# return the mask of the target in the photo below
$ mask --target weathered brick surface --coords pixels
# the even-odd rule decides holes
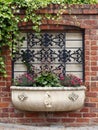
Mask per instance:
[[[12,73],[11,58],[9,55],[9,51],[7,47],[3,49],[3,53],[2,53],[6,58],[6,62],[5,60],[8,77],[6,78],[2,78],[4,77],[0,76],[0,122],[11,123],[15,123],[15,124],[19,123],[23,124],[42,125],[58,125],[71,126],[75,126],[98,124],[98,73],[98,24],[98,5],[90,5],[92,6],[86,5],[78,5],[77,8],[75,6],[72,10],[72,15],[68,15],[68,13],[69,9],[64,12],[63,19],[58,22],[58,26],[56,21],[49,20],[45,20],[43,21],[43,25],[41,27],[42,30],[63,31],[70,25],[73,30],[75,26],[77,29],[78,27],[84,30],[84,35],[85,63],[85,84],[87,88],[86,96],[85,105],[81,110],[74,112],[59,112],[55,113],[49,112],[25,112],[17,110],[16,110],[12,104],[11,99],[11,94],[10,89],[12,76],[11,75]],[[31,30],[32,23],[30,22],[28,23],[21,23],[19,24],[20,30],[24,31],[28,31]],[[56,7],[58,6],[56,4],[55,8],[51,4],[50,9],[51,7],[50,11],[49,9],[40,10],[39,13],[45,13],[48,11],[55,14],[57,11]],[[24,11],[25,10],[21,11],[21,17],[24,17]]]

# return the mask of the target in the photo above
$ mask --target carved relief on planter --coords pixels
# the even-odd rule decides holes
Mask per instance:
[[[85,86],[77,87],[76,88],[70,87],[43,87],[27,87],[11,86],[11,93],[13,105],[18,109],[22,110],[31,111],[71,111],[80,109],[84,106],[85,96]]]

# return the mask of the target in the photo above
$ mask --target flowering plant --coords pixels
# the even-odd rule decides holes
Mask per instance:
[[[82,80],[76,76],[71,74],[68,74],[64,76],[62,75],[60,75],[60,82],[62,86],[66,86],[73,87],[81,86],[82,84]]]
[[[23,74],[18,77],[16,77],[15,81],[14,79],[14,84],[17,86],[32,86],[35,87],[33,86],[38,87],[40,86],[43,87],[47,86],[48,87],[52,86],[53,87],[57,87],[61,86],[60,83],[59,78],[56,74],[49,72],[46,71],[38,74],[31,74],[27,73]]]
[[[21,75],[20,75],[17,77],[16,78],[14,81],[14,83],[17,87],[18,85],[21,86],[28,86],[26,85],[31,86],[33,85],[35,81],[34,80],[34,76],[32,74],[26,73]]]
[[[58,76],[55,74],[54,73],[45,71],[46,72],[44,72],[37,74],[32,74],[26,73],[21,75],[14,80],[14,84],[17,86],[27,86],[40,87],[38,86],[45,87],[62,87],[60,86],[67,87],[74,87],[81,86],[82,84],[82,83],[81,79],[74,75],[70,74],[64,75],[66,76],[62,75]]]

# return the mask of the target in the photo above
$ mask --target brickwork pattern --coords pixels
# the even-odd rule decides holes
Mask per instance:
[[[98,5],[86,5],[82,6],[83,5],[75,7],[72,10],[72,14],[68,16],[68,11],[64,11],[63,19],[56,25],[57,22],[55,21],[50,20],[46,21],[46,20],[43,21],[43,25],[41,27],[42,30],[50,30],[55,31],[60,30],[64,31],[64,28],[65,30],[67,26],[75,26],[80,28],[84,30],[84,36],[85,60],[85,84],[87,88],[85,106],[81,110],[74,112],[44,112],[26,112],[20,111],[15,109],[11,101],[11,94],[10,90],[11,82],[11,72],[12,74],[11,67],[11,58],[9,55],[9,51],[7,47],[3,48],[3,54],[1,55],[4,55],[6,60],[6,67],[8,76],[6,79],[1,76],[0,77],[0,122],[8,123],[23,124],[29,124],[41,126],[56,125],[56,124],[60,125],[69,126],[73,126],[94,125],[98,124]],[[21,23],[19,24],[20,30],[25,31],[31,30],[31,24],[30,22],[28,23]],[[45,9],[38,12],[39,13],[46,13],[47,11],[50,13],[55,13],[57,12],[56,7],[54,10],[54,6],[50,6],[50,10]],[[20,14],[22,18],[24,15],[24,11],[20,11],[22,12]],[[77,16],[77,18],[74,17]]]

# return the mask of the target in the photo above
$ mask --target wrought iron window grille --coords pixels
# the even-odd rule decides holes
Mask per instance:
[[[27,43],[26,46],[22,46],[21,50],[15,53],[15,55],[13,59],[13,76],[14,78],[14,74],[20,72],[26,72],[33,71],[34,69],[40,72],[41,71],[44,69],[49,69],[52,71],[61,70],[61,73],[65,75],[67,73],[81,73],[82,80],[83,78],[84,80],[84,48],[83,44],[84,38],[83,40],[83,35],[82,33],[82,38],[78,39],[67,39],[66,37],[66,33],[42,33],[40,37],[37,37],[34,33],[30,32],[32,33],[27,33],[27,37],[26,39]],[[15,70],[15,65],[20,64],[21,64],[23,63],[27,66],[27,70],[23,71],[21,71]],[[69,70],[71,69],[70,67],[74,65],[82,66],[80,70],[74,69],[76,70]],[[75,42],[81,42],[81,45],[76,46],[76,44],[74,47]],[[66,45],[70,43],[70,47],[69,45]],[[67,70],[68,66],[70,66],[69,69],[68,68]],[[73,42],[74,40],[74,44]],[[71,43],[72,41],[72,45]]]

